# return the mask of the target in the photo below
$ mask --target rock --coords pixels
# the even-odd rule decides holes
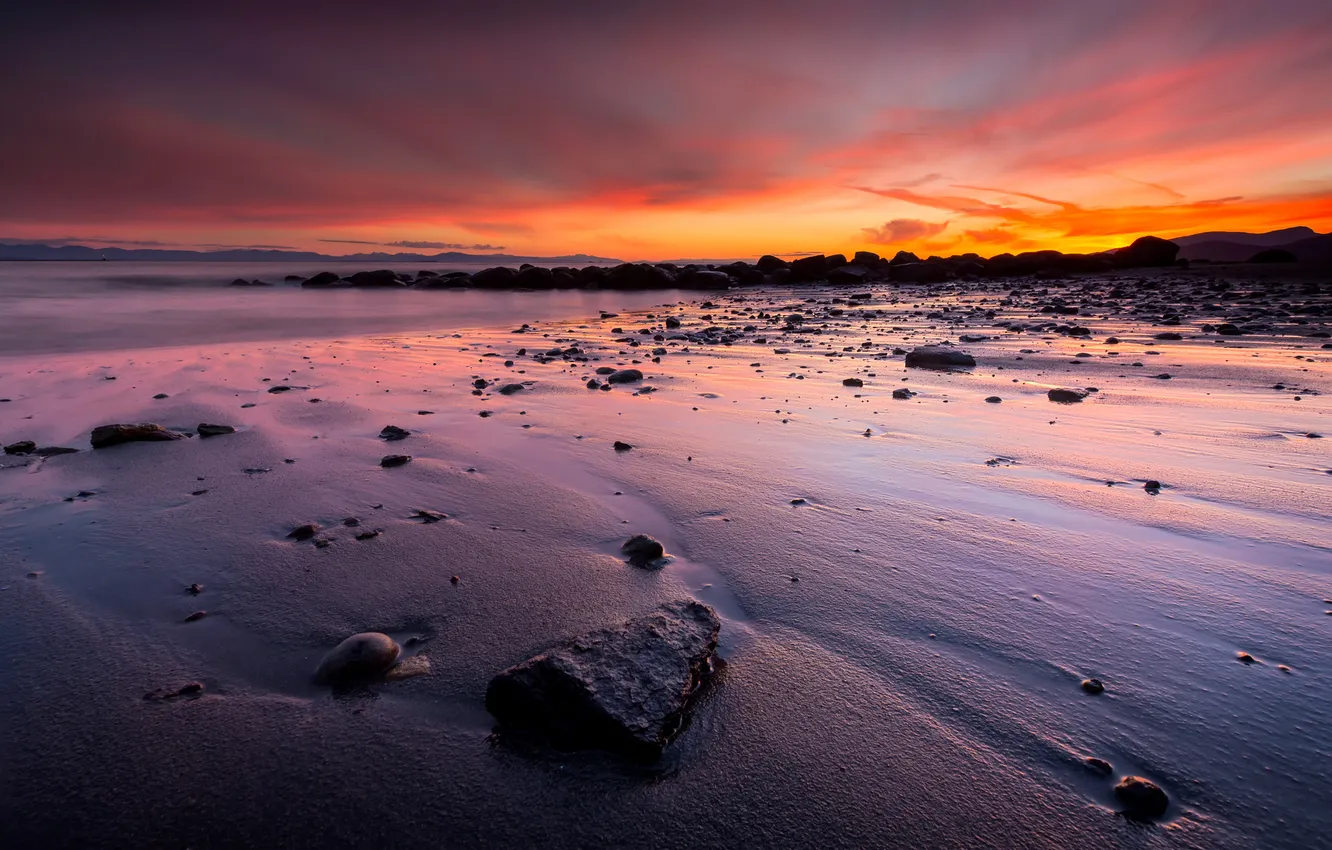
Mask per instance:
[[[1055,388],[1048,391],[1047,396],[1050,401],[1063,404],[1078,403],[1085,399],[1090,394],[1084,390],[1069,388]]]
[[[1084,759],[1084,763],[1090,770],[1103,776],[1107,777],[1113,774],[1113,766],[1108,762],[1102,759],[1094,757],[1088,757]]]
[[[1120,780],[1114,789],[1116,797],[1125,807],[1125,814],[1139,819],[1153,819],[1161,817],[1165,812],[1169,804],[1169,799],[1163,790],[1151,781],[1139,776],[1129,776]]]
[[[675,284],[675,279],[671,271],[661,266],[645,263],[625,263],[606,271],[600,284],[606,288],[620,290],[643,290],[669,288]]]
[[[622,544],[621,551],[628,559],[631,564],[641,567],[646,567],[664,556],[664,547],[660,542],[648,535],[642,534],[636,534]]]
[[[425,655],[416,655],[401,660],[387,671],[386,679],[390,681],[398,681],[430,674],[431,667],[429,657]]]
[[[942,347],[928,346],[915,349],[906,354],[905,365],[909,367],[943,369],[958,367],[974,367],[976,362],[973,356],[962,351]]]
[[[235,433],[236,429],[232,426],[227,425],[209,424],[200,423],[197,427],[197,432],[200,438],[205,438],[230,434]]]
[[[555,288],[556,280],[554,272],[548,268],[528,265],[518,271],[513,280],[513,285],[518,288],[541,290]]]
[[[725,290],[733,284],[730,276],[724,272],[711,270],[698,270],[681,274],[678,279],[679,286],[684,289],[699,290]]]
[[[436,511],[425,509],[418,509],[410,516],[422,520],[424,524],[429,524],[438,522],[448,519],[447,515]]]
[[[504,729],[538,732],[557,747],[567,749],[604,749],[646,762],[654,761],[682,728],[693,697],[709,671],[721,624],[715,612],[708,606],[691,600],[670,603],[643,617],[576,637],[495,676],[487,688],[486,707]]]
[[[1163,485],[1158,480],[1147,480],[1144,484],[1143,489],[1152,494],[1159,493]]]
[[[614,450],[618,452],[626,452],[632,450],[633,446],[630,444],[618,440],[613,443]]]
[[[328,272],[321,272],[301,282],[303,287],[327,287],[336,284],[340,281],[340,277],[336,273]]]
[[[374,288],[390,288],[401,287],[405,285],[398,277],[396,273],[390,270],[385,270],[366,271],[358,272],[352,275],[348,279],[354,286]]]
[[[380,464],[382,468],[392,468],[402,466],[412,461],[412,456],[406,455],[387,455],[382,458]]]
[[[827,258],[821,254],[794,259],[789,265],[793,277],[797,280],[805,281],[822,279],[827,270]]]
[[[780,269],[787,268],[788,264],[786,261],[772,255],[764,255],[757,260],[756,266],[759,271],[765,274],[770,274]]]
[[[393,425],[388,425],[383,428],[378,436],[387,441],[398,441],[407,438],[412,433],[406,429]]]
[[[185,697],[198,698],[204,694],[204,684],[197,682],[190,682],[177,689],[168,691],[162,688],[157,689],[144,695],[144,700],[154,702],[163,702]]]
[[[1234,336],[1243,335],[1244,331],[1232,323],[1224,323],[1216,326],[1216,333],[1225,336]]]
[[[843,386],[850,387],[857,387],[855,388],[863,387],[863,380],[856,378],[847,378],[842,381]]]
[[[338,684],[373,678],[386,673],[397,659],[402,650],[395,641],[385,634],[374,632],[365,632],[348,637],[322,659],[315,672],[315,681],[321,684]]]
[[[870,269],[862,265],[844,265],[832,269],[827,273],[826,278],[830,283],[851,284],[860,282],[870,277]]]
[[[94,449],[104,448],[128,442],[143,441],[153,442],[162,441],[171,441],[184,439],[184,435],[170,431],[157,424],[147,423],[137,424],[117,424],[98,426],[91,432],[91,442]]]
[[[195,611],[184,618],[184,622],[188,623],[191,622],[195,622],[202,619],[208,615],[206,611],[201,610],[199,611]]]
[[[32,453],[37,448],[35,442],[26,440],[17,442],[5,446],[3,450],[6,455],[20,455]]]
[[[1088,693],[1093,694],[1101,694],[1105,689],[1103,683],[1098,679],[1092,678],[1081,681],[1081,688]]]
[[[513,285],[513,279],[517,276],[517,272],[511,268],[502,266],[485,269],[474,274],[471,280],[476,287],[486,289],[501,289]]]
[[[1183,339],[1181,334],[1174,332],[1166,332],[1164,333],[1159,333],[1154,336],[1155,340],[1170,341],[1178,341]]]
[[[1162,267],[1174,265],[1180,248],[1177,244],[1154,236],[1144,236],[1134,241],[1131,245],[1116,252],[1114,256],[1115,262],[1122,267]]]
[[[168,394],[162,393],[158,393],[151,397],[155,400],[162,400],[168,398]]]
[[[948,273],[945,267],[936,263],[903,263],[891,265],[891,279],[900,282],[925,283],[933,283],[942,282],[948,279]]]
[[[905,388],[900,388],[893,390],[892,395],[893,398],[899,400],[909,400],[915,393]]]
[[[622,384],[643,380],[643,373],[637,369],[623,369],[621,370],[613,371],[606,379],[608,383],[615,384]]]
[[[68,454],[78,453],[80,449],[69,447],[40,447],[31,453],[40,457],[49,457]]]
[[[311,540],[320,529],[319,524],[309,523],[295,528],[286,537],[299,541]]]
[[[186,592],[192,595],[198,595],[203,592],[203,586],[197,583],[193,583],[186,588]]]
[[[1246,261],[1249,263],[1261,264],[1280,263],[1294,263],[1298,261],[1297,256],[1291,252],[1287,250],[1279,248],[1269,248],[1253,255]]]
[[[499,388],[498,393],[505,395],[512,395],[526,389],[522,383],[512,383],[511,384],[507,384]]]

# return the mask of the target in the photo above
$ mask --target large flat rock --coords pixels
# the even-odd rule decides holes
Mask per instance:
[[[669,603],[647,615],[622,624],[593,631],[556,646],[495,676],[487,689],[486,706],[503,727],[541,732],[557,747],[569,749],[605,749],[646,761],[655,760],[679,731],[691,700],[716,648],[721,621],[711,607],[691,600]]]
[[[104,448],[125,443],[141,441],[147,442],[170,441],[184,439],[184,435],[168,430],[159,425],[151,423],[137,423],[133,424],[114,424],[98,426],[93,429],[90,439],[93,448]]]
[[[933,346],[925,346],[913,350],[905,356],[905,365],[909,367],[944,369],[963,367],[974,367],[976,363],[974,357],[965,352],[949,348]]]

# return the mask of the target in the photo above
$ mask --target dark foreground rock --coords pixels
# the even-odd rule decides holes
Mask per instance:
[[[1138,819],[1153,819],[1161,817],[1165,812],[1169,803],[1168,797],[1161,788],[1149,780],[1136,776],[1124,777],[1114,788],[1117,799],[1125,806],[1125,814]]]
[[[623,369],[611,373],[606,379],[608,383],[617,384],[629,383],[642,380],[644,375],[639,369]]]
[[[236,432],[235,427],[227,425],[200,423],[196,429],[198,434],[201,438],[206,438],[231,434]]]
[[[646,534],[637,534],[630,538],[622,545],[621,550],[631,564],[641,567],[647,567],[665,555],[663,544]]]
[[[905,363],[908,367],[931,368],[942,369],[960,367],[974,367],[976,362],[973,356],[962,351],[940,347],[927,346],[913,350],[906,355]]]
[[[1051,402],[1065,404],[1078,403],[1084,400],[1089,394],[1086,390],[1070,388],[1054,388],[1047,391],[1047,396]]]
[[[103,448],[129,442],[142,441],[154,442],[184,439],[184,435],[170,431],[157,424],[147,423],[136,424],[115,424],[99,426],[93,429],[91,436],[91,444],[94,449]]]
[[[1134,241],[1131,245],[1116,252],[1115,259],[1119,265],[1127,267],[1160,267],[1174,265],[1180,248],[1177,244],[1154,236],[1144,236]]]
[[[383,633],[367,632],[357,634],[347,638],[323,658],[315,672],[315,680],[322,684],[338,684],[373,678],[385,674],[398,658],[401,649],[393,639]]]
[[[485,705],[505,729],[539,732],[552,744],[562,749],[603,749],[644,761],[656,760],[682,727],[692,698],[709,668],[721,625],[714,609],[691,600],[670,603],[643,617],[574,638],[497,675],[489,684]]]
[[[303,287],[329,287],[339,283],[340,279],[338,274],[331,272],[321,272],[301,282]]]

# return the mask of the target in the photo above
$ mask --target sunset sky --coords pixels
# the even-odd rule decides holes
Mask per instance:
[[[7,12],[0,36],[0,238],[135,246],[280,246],[334,252],[462,249],[544,255],[583,252],[632,259],[752,257],[762,253],[909,249],[933,253],[1111,249],[1146,233],[1177,235],[1211,229],[1267,230],[1301,224],[1332,231],[1332,3],[1327,0],[1100,2],[687,2],[498,2],[479,4],[397,2],[311,5],[308,12],[277,12],[252,3],[27,3]]]

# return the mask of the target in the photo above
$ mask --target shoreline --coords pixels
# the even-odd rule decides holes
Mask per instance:
[[[1153,326],[1160,310],[1041,314],[1057,298],[1108,304],[1112,281],[1082,280],[1045,294],[866,287],[701,293],[685,304],[568,321],[515,335],[524,318],[484,328],[91,353],[6,358],[5,439],[65,445],[107,421],[220,422],[241,429],[227,436],[91,450],[0,471],[2,646],[16,665],[0,699],[24,778],[7,788],[2,835],[18,843],[170,845],[202,832],[223,845],[264,833],[294,843],[353,844],[375,834],[408,843],[446,830],[459,844],[550,842],[570,846],[670,839],[693,844],[963,843],[982,831],[996,842],[1065,846],[1089,835],[1113,842],[1139,835],[1085,757],[1160,783],[1173,807],[1153,834],[1175,846],[1293,846],[1332,827],[1315,798],[1328,769],[1316,743],[1332,647],[1318,599],[1332,566],[1317,492],[1332,491],[1332,473],[1314,433],[1330,431],[1323,339],[1255,331],[1221,342],[1200,327],[1221,318],[1194,307],[1177,325]],[[657,769],[642,773],[596,755],[534,757],[494,747],[482,700],[489,677],[560,639],[637,615],[684,593],[720,611],[723,671]],[[368,629],[426,638],[432,673],[341,699],[308,683],[318,658],[345,636]],[[897,353],[946,340],[976,356],[977,367],[953,372],[906,368]],[[677,560],[658,573],[631,570],[617,552],[633,532],[653,534]],[[644,381],[602,392],[585,387],[599,366],[642,369]],[[199,700],[145,704],[142,693],[199,680]],[[327,549],[285,539],[303,521],[331,530]],[[1096,385],[1078,405],[1049,402],[1047,388]],[[254,801],[254,780],[283,802],[281,818]],[[382,536],[359,542],[339,524],[350,515]],[[78,811],[56,805],[73,782],[89,801]],[[389,448],[376,436],[387,423],[413,432]],[[401,470],[377,466],[388,450],[414,456]],[[412,510],[443,511],[448,520],[422,525]],[[1077,684],[1093,675],[1107,693],[1089,697]],[[535,383],[506,397],[497,388],[514,380]],[[1090,327],[1089,338],[1043,327]],[[1008,332],[1002,320],[1043,329]],[[308,388],[268,394],[277,382]]]

